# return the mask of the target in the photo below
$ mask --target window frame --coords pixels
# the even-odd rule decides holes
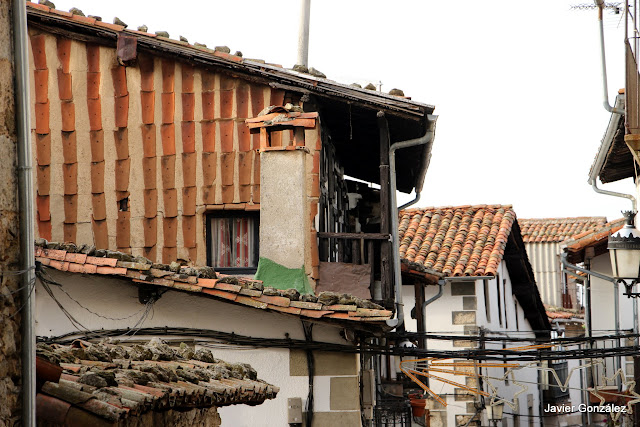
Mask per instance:
[[[206,257],[207,266],[214,268],[216,272],[227,274],[255,274],[257,270],[257,265],[259,261],[259,249],[260,211],[233,210],[217,210],[205,212],[205,227],[206,249],[207,252]],[[252,218],[256,223],[254,230],[254,240],[255,242],[254,255],[256,262],[256,267],[219,267],[213,266],[212,253],[212,232],[211,228],[212,220],[219,218]]]

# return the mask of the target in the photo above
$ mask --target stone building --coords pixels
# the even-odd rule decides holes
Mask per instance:
[[[0,2],[0,9],[0,46],[0,156],[3,160],[3,166],[0,171],[0,242],[0,315],[0,403],[0,426],[11,426],[19,419],[20,409],[20,393],[21,357],[20,333],[21,319],[20,308],[22,304],[19,291],[20,285],[20,276],[11,273],[20,269],[20,257],[18,207],[17,140],[15,102],[15,70],[13,44],[12,15],[12,2]]]
[[[234,407],[220,411],[236,425],[255,425],[266,418],[279,425],[287,422],[287,398],[298,399],[291,405],[314,415],[313,425],[359,425],[373,414],[375,387],[361,387],[365,377],[373,380],[374,365],[362,366],[356,352],[367,339],[389,329],[399,306],[393,252],[396,190],[408,193],[420,191],[430,156],[436,119],[433,106],[414,101],[397,91],[387,94],[331,81],[318,73],[308,74],[231,54],[227,47],[211,48],[104,22],[79,11],[67,12],[28,2],[30,51],[32,138],[35,167],[38,260],[57,282],[85,307],[112,319],[104,321],[81,309],[83,324],[114,329],[132,325],[114,320],[140,308],[140,301],[154,301],[156,326],[216,329],[263,339],[293,339],[319,346],[314,352],[290,348],[224,353],[227,361],[252,354],[245,360],[270,375],[268,381],[282,388],[276,400],[263,403],[247,417]],[[38,334],[56,337],[73,331],[73,325],[46,291],[40,276]],[[339,352],[323,352],[321,346],[342,345]],[[198,269],[212,266],[217,272],[204,277]],[[252,274],[264,283],[245,285]],[[104,301],[106,313],[97,309]],[[219,273],[235,275],[230,280]]]
[[[537,340],[549,340],[551,327],[538,291],[514,210],[510,205],[466,205],[468,206],[408,209],[400,213],[399,233],[405,307],[405,327],[407,331],[470,337],[466,339],[416,341],[419,347],[431,350],[494,349],[502,350],[529,344],[520,342],[508,343],[509,338]],[[485,411],[491,399],[478,393],[465,390],[465,386],[489,393],[494,389],[504,402],[503,426],[539,425],[543,398],[538,382],[543,382],[537,369],[518,369],[508,374],[506,368],[497,367],[474,368],[478,377],[442,374],[443,380],[431,379],[432,388],[442,401],[430,394],[427,401],[431,426],[489,425]],[[519,380],[527,384],[526,390],[519,386]]]

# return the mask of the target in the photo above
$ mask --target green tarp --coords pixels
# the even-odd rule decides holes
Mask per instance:
[[[257,270],[255,275],[255,279],[263,281],[264,286],[283,290],[290,289],[296,289],[302,294],[313,294],[312,290],[305,272],[304,266],[296,269],[290,269],[267,258],[260,257]]]

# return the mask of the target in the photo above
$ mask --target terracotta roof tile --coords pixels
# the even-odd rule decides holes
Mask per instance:
[[[614,221],[604,224],[597,228],[579,234],[574,236],[570,239],[568,239],[564,242],[567,246],[567,250],[570,252],[574,252],[579,251],[596,243],[600,242],[604,239],[608,239],[609,236],[619,230],[625,225],[625,218],[621,218]]]
[[[403,261],[419,266],[432,274],[450,276],[470,276],[495,275],[504,255],[504,251],[511,228],[516,216],[510,205],[479,205],[470,206],[412,209],[400,212],[399,225],[400,254]]]
[[[187,411],[197,408],[219,407],[237,404],[258,405],[269,399],[274,399],[279,391],[278,387],[258,379],[257,372],[248,364],[231,364],[215,358],[209,350],[191,348],[187,346],[171,347],[155,337],[149,343],[130,347],[105,341],[94,344],[88,342],[76,340],[69,345],[39,343],[37,347],[37,378],[43,385],[38,394],[38,418],[57,424],[74,424],[73,411],[67,411],[73,405],[77,410],[88,412],[113,423],[153,411],[165,411],[171,409]],[[150,360],[151,354],[163,360]]]
[[[363,300],[347,295],[341,295],[328,292],[315,296],[304,297],[307,300],[300,301],[289,291],[282,291],[268,288],[269,293],[263,293],[264,286],[261,281],[242,277],[236,277],[212,272],[212,268],[184,267],[177,269],[168,265],[154,264],[148,259],[114,251],[92,249],[85,246],[78,247],[73,244],[48,243],[41,240],[36,243],[35,250],[36,260],[42,264],[58,270],[84,274],[96,274],[108,276],[117,276],[138,283],[143,283],[212,296],[233,303],[238,303],[258,309],[268,310],[312,318],[333,318],[354,321],[378,322],[382,323],[392,317],[392,313],[369,301]],[[333,305],[324,305],[320,302],[324,296],[342,298],[344,303]]]
[[[566,218],[552,218],[518,219],[524,242],[561,242],[582,233],[588,233],[605,225],[606,221],[606,217],[570,217]]]

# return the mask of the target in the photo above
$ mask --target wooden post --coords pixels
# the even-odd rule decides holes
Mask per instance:
[[[417,325],[417,332],[422,333],[426,332],[425,329],[423,308],[423,304],[425,299],[424,287],[424,283],[420,280],[411,280],[413,281],[415,297],[415,313]],[[427,338],[423,337],[418,340],[418,347],[422,349],[426,349],[426,339]]]
[[[391,214],[390,199],[390,173],[389,158],[390,138],[388,124],[383,112],[379,111],[377,116],[379,129],[380,159],[380,204],[381,226],[380,233],[386,234],[390,233]],[[382,296],[385,306],[392,304],[394,299],[393,292],[391,242],[387,241],[381,243],[381,280]]]

